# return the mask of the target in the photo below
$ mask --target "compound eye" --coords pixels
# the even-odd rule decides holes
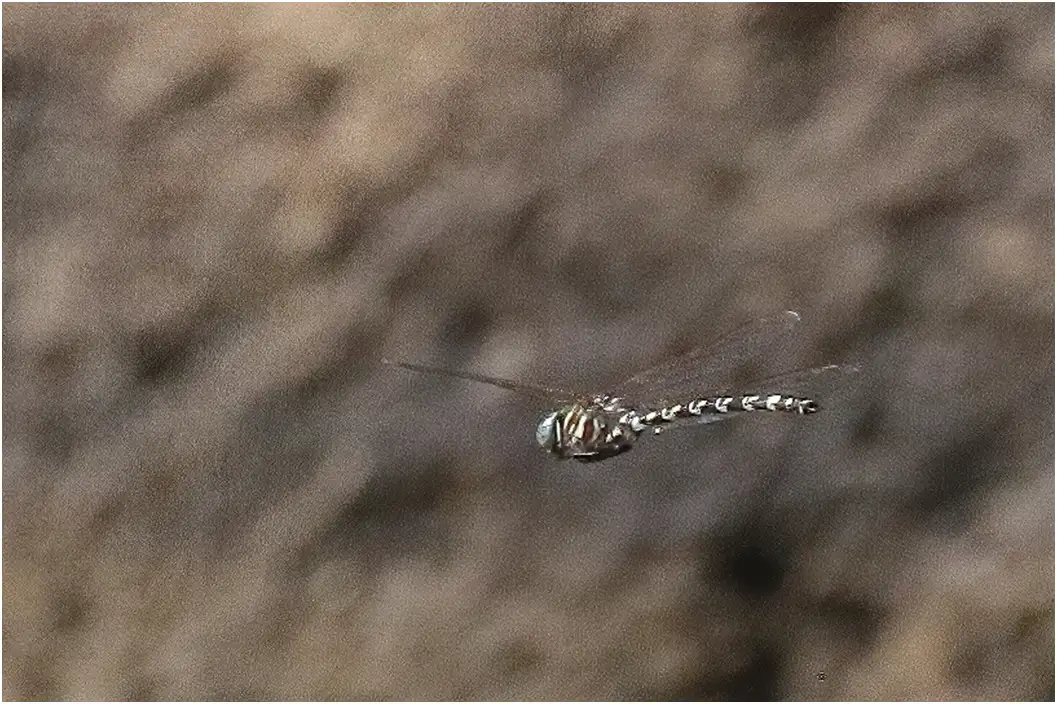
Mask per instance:
[[[559,413],[555,411],[543,417],[538,424],[536,431],[536,439],[539,445],[549,452],[557,452],[560,445],[558,435],[558,419]]]

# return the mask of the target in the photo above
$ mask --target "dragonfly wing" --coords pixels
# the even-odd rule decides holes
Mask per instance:
[[[632,398],[644,400],[663,399],[671,393],[684,396],[689,393],[725,390],[724,385],[738,372],[741,365],[765,355],[767,351],[782,347],[784,339],[796,328],[801,316],[792,310],[752,321],[719,338],[715,342],[705,345],[634,376],[617,386],[616,393]]]
[[[383,363],[391,366],[395,366],[417,372],[464,379],[486,384],[518,393],[550,401],[570,401],[576,399],[578,395],[564,390],[535,386],[496,377],[430,366],[404,362],[400,362],[383,359]]]
[[[745,388],[745,392],[755,392],[816,395],[837,387],[859,372],[860,368],[854,365],[838,365],[832,364],[818,367],[787,372],[771,377],[749,382]]]

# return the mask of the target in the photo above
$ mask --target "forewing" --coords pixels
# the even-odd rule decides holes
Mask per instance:
[[[823,396],[828,392],[838,388],[860,371],[859,367],[852,365],[838,365],[832,364],[813,368],[797,370],[766,378],[748,382],[741,391],[748,393],[779,393],[792,395]]]
[[[571,401],[577,398],[577,394],[558,389],[536,386],[485,375],[405,362],[400,362],[383,359],[384,364],[400,367],[417,372],[463,379],[482,383],[526,395],[550,401]]]
[[[781,348],[800,320],[800,315],[792,310],[752,321],[719,338],[715,342],[696,348],[685,354],[640,373],[616,386],[614,392],[629,399],[640,401],[668,400],[673,397],[727,391],[735,376],[747,362],[766,354],[770,350]]]

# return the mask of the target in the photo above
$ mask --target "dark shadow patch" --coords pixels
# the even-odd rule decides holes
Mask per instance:
[[[624,26],[604,36],[595,29],[601,24],[596,16],[606,8],[568,5],[555,10],[558,14],[554,32],[550,34],[554,42],[547,55],[555,58],[554,65],[564,78],[568,87],[568,95],[574,96],[584,104],[591,103],[602,95],[606,86],[614,79],[615,70],[625,62],[624,58],[631,53],[637,36],[641,36],[641,22],[630,16]]]
[[[137,379],[140,383],[149,384],[163,383],[181,375],[186,371],[193,344],[187,335],[167,327],[144,331],[136,336],[132,344],[132,364]]]
[[[480,345],[487,337],[489,331],[493,325],[492,315],[486,307],[477,301],[469,300],[458,306],[445,322],[440,338],[442,347],[446,349],[458,348],[473,349]]]
[[[901,282],[890,280],[887,286],[875,292],[868,300],[858,319],[858,323],[849,335],[854,339],[874,336],[879,332],[892,330],[904,325],[911,320],[914,306]]]
[[[385,564],[411,556],[444,558],[450,550],[451,534],[445,514],[458,489],[456,478],[445,468],[445,463],[439,460],[410,473],[404,468],[382,468],[375,472],[355,499],[351,500],[299,557],[297,567],[303,569],[334,557],[357,556],[367,568],[377,569]]]
[[[573,246],[572,250],[559,261],[557,275],[559,288],[573,292],[572,297],[577,305],[585,307],[595,315],[609,315],[628,302],[621,298],[622,284],[612,280],[612,269],[607,263],[600,260],[596,248],[587,243],[581,243]],[[639,292],[645,296],[646,292]]]
[[[781,659],[774,647],[758,646],[748,663],[721,685],[720,689],[730,696],[724,697],[736,701],[774,701],[778,699],[781,668]]]
[[[137,701],[141,702],[152,701],[157,701],[160,697],[160,688],[158,683],[154,678],[145,676],[141,674],[128,673],[131,680],[126,691],[128,701]]]
[[[246,686],[232,689],[222,689],[215,692],[204,697],[205,700],[222,701],[254,701],[258,702],[267,701],[274,698],[268,691],[260,687]]]
[[[219,458],[205,467],[203,473],[186,485],[179,503],[193,508],[193,515],[188,516],[186,510],[173,518],[185,527],[195,525],[195,534],[205,537],[219,553],[236,545],[258,517],[268,512],[273,505],[311,480],[313,471],[326,451],[334,426],[341,420],[334,415],[335,403],[327,394],[337,395],[341,385],[325,372],[321,378],[302,378],[262,396],[242,416],[240,426]]]
[[[325,273],[334,272],[346,265],[371,231],[374,223],[382,212],[383,206],[379,199],[371,197],[363,202],[355,203],[337,218],[336,222],[331,228],[324,244],[312,254],[312,264]]]
[[[725,677],[712,676],[708,667],[703,667],[698,678],[678,687],[662,691],[637,694],[633,699],[645,701],[777,701],[779,694],[779,685],[782,668],[782,660],[775,648],[761,644],[757,644],[748,662],[741,668]]]
[[[778,59],[811,62],[826,54],[837,37],[837,29],[848,8],[842,3],[809,4],[779,3],[760,7],[750,22],[749,30],[770,47],[772,57]]]
[[[502,230],[503,239],[499,254],[504,260],[516,257],[520,259],[530,254],[533,250],[532,243],[539,240],[541,229],[541,216],[553,207],[549,195],[541,190],[510,214],[507,227]]]
[[[69,634],[80,629],[85,625],[90,609],[86,596],[81,590],[71,589],[57,595],[53,604],[53,627],[61,633]]]
[[[401,268],[390,277],[385,286],[385,296],[395,307],[399,308],[399,303],[412,298],[417,293],[429,289],[433,280],[433,275],[436,259],[433,253],[425,248],[409,255]]]
[[[1048,638],[1052,643],[1052,626],[1054,622],[1054,606],[1046,608],[1029,607],[1023,610],[1013,627],[1011,637],[1012,642],[1019,644],[1032,642],[1040,637],[1044,640]]]
[[[884,420],[884,404],[876,398],[871,398],[859,413],[852,428],[851,439],[852,444],[858,446],[872,446],[881,439],[881,431]]]
[[[142,150],[154,151],[159,138],[168,136],[175,124],[192,116],[231,90],[238,78],[238,57],[231,52],[213,58],[183,77],[176,80],[174,84],[153,106],[147,109],[137,118],[130,121],[126,133],[126,148],[131,152]]]
[[[44,378],[49,386],[62,386],[70,384],[73,379],[80,364],[80,358],[83,351],[77,343],[67,340],[50,343],[34,360],[37,373]]]
[[[703,169],[690,176],[698,185],[700,189],[708,193],[713,207],[717,210],[722,210],[738,204],[745,196],[751,185],[751,178],[745,169],[735,165],[712,164],[708,169]]]
[[[916,246],[941,234],[951,233],[960,218],[972,204],[968,199],[959,195],[956,190],[949,187],[949,177],[941,175],[931,182],[927,190],[908,192],[901,199],[897,197],[888,202],[885,210],[880,216],[882,226],[881,231],[897,243],[908,243]]]
[[[846,637],[841,641],[853,643],[859,654],[864,653],[872,647],[877,637],[884,619],[884,614],[870,604],[862,600],[838,595],[823,597],[818,606],[821,619],[830,629]]]
[[[207,105],[222,95],[230,91],[236,81],[238,61],[237,57],[231,54],[224,54],[214,58],[178,81],[161,100],[156,109],[160,116],[173,118],[190,113]]]
[[[508,676],[526,675],[539,668],[545,660],[545,654],[541,648],[532,641],[523,638],[519,638],[504,644],[493,656],[496,671]]]
[[[786,127],[799,122],[813,114],[825,85],[825,77],[831,73],[827,65],[838,39],[838,29],[846,10],[842,4],[782,5],[769,5],[757,12],[748,29],[762,47],[762,64],[754,99],[761,103],[755,110],[770,124]]]
[[[778,592],[787,571],[784,556],[757,536],[750,533],[731,537],[721,548],[721,578],[738,592],[754,599]]]
[[[937,448],[931,459],[925,462],[921,472],[927,483],[924,488],[907,506],[913,513],[924,516],[940,511],[961,506],[985,489],[1001,481],[1004,477],[999,469],[1004,462],[999,450],[999,440],[1006,430],[1007,421],[1004,415],[972,435],[953,438],[946,446]]]
[[[972,203],[973,208],[979,208],[1008,197],[1025,161],[1017,143],[1000,135],[990,135],[987,139],[977,148],[963,167],[952,176],[948,185],[957,199]],[[1052,139],[1049,148],[1052,150]]]
[[[3,692],[5,700],[18,699],[29,701],[58,701],[60,692],[58,679],[54,672],[57,666],[57,659],[53,651],[47,651],[45,655],[31,657],[31,662],[19,665],[17,674],[13,674],[14,667],[9,671],[7,661],[4,666],[5,671]],[[5,641],[7,640],[5,628]]]
[[[73,449],[82,437],[82,430],[70,414],[61,410],[56,409],[49,411],[44,411],[37,420],[30,434],[33,440],[34,452],[46,462],[50,462],[58,466],[65,466],[72,454]]]
[[[763,523],[761,517],[749,507],[744,519],[739,525],[728,527],[726,532],[709,539],[701,548],[701,581],[710,583],[717,580],[728,587],[738,596],[751,601],[758,601],[779,591],[786,576],[791,558],[787,549],[783,547],[775,530]]]
[[[333,67],[327,68],[313,68],[309,70],[305,70],[299,82],[298,89],[299,102],[309,122],[317,123],[337,106],[337,97],[345,79],[343,72]]]
[[[5,102],[12,99],[17,99],[41,87],[45,73],[45,64],[26,60],[22,57],[4,51],[2,66],[2,95]]]
[[[140,331],[129,340],[128,358],[136,379],[142,385],[161,385],[175,380],[189,373],[197,356],[219,337],[228,333],[237,322],[233,312],[225,308],[218,300],[211,298],[198,307],[157,325]]]
[[[299,382],[295,388],[296,393],[304,400],[315,400],[326,394],[339,394],[342,390],[363,382],[377,366],[381,357],[381,351],[383,336],[377,326],[369,323],[362,323],[349,327],[330,347],[330,353],[314,371]]]
[[[401,173],[399,181],[361,190],[347,189],[343,199],[349,206],[341,213],[337,215],[324,244],[313,254],[313,265],[324,273],[335,272],[346,266],[355,267],[364,266],[365,262],[359,257],[361,244],[377,233],[379,223],[384,223],[388,211],[394,208],[423,185],[428,174],[427,165],[432,163],[425,157]]]
[[[950,678],[967,688],[978,689],[983,685],[988,671],[988,665],[992,658],[991,643],[983,642],[970,642],[962,641],[955,643],[949,656],[947,671]]]
[[[41,128],[38,117],[48,102],[54,88],[49,77],[49,62],[19,57],[4,51],[2,65],[2,96],[4,113],[3,132],[3,175],[10,185],[16,183],[17,167],[22,163],[24,155],[39,144],[41,137]],[[9,210],[13,210],[11,194],[18,191],[9,187],[4,193],[4,240],[8,239]]]
[[[921,80],[948,80],[952,78],[966,78],[977,81],[1001,75],[1007,71],[1009,63],[1010,34],[1006,28],[992,25],[974,44],[963,46],[953,45],[949,53],[932,57],[933,60],[926,62],[924,72],[921,76]],[[1052,11],[1047,20],[1041,20],[1053,25]]]

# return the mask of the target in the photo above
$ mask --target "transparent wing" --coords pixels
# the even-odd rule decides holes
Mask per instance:
[[[728,391],[727,386],[746,362],[765,354],[769,350],[782,348],[784,341],[800,321],[800,315],[792,310],[756,320],[739,327],[710,344],[700,347],[630,378],[615,387],[614,393],[639,401],[658,400],[674,395],[683,396],[699,393]]]
[[[838,387],[850,377],[860,371],[859,367],[852,365],[836,365],[832,364],[813,368],[797,370],[766,378],[748,382],[739,392],[752,393],[781,393],[795,395],[819,395]]]
[[[798,370],[763,379],[748,382],[744,387],[737,390],[738,394],[779,394],[805,396],[813,399],[824,398],[827,393],[840,386],[849,377],[859,371],[859,367],[847,365],[826,365],[820,367]],[[681,419],[664,428],[665,430],[719,422],[738,417],[738,414],[724,414],[706,413],[695,418]]]
[[[382,359],[382,363],[392,366],[400,367],[417,372],[457,378],[464,379],[486,384],[529,396],[551,401],[573,401],[582,395],[562,390],[536,386],[490,376],[478,374],[404,362],[398,362]]]

